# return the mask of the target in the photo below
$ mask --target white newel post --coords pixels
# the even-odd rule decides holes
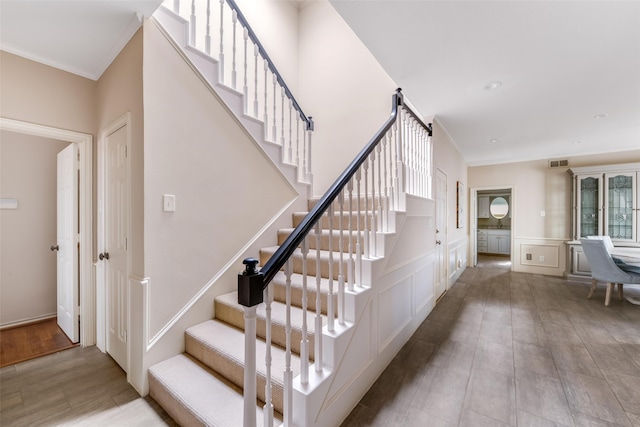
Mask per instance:
[[[243,390],[244,392],[244,416],[243,427],[256,427],[256,398],[257,394],[256,375],[256,312],[257,306],[252,307],[244,307],[245,337],[245,357],[244,380]]]

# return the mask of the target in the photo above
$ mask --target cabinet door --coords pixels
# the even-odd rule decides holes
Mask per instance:
[[[602,190],[602,175],[579,175],[576,179],[576,234],[577,238],[582,238],[588,236],[601,234],[603,197]]]
[[[500,247],[500,236],[489,235],[488,238],[488,252],[491,253],[499,253]]]
[[[509,236],[500,236],[499,239],[499,253],[504,254],[509,254],[510,252],[510,240]]]
[[[488,196],[482,196],[478,197],[478,218],[490,218],[490,211],[489,206],[490,208],[489,201],[490,201]]]
[[[636,175],[633,171],[628,173],[615,173],[605,174],[605,180],[606,184],[605,191],[606,204],[605,209],[605,234],[609,235],[612,240],[623,241],[636,241],[636,217],[637,213],[636,208],[637,201],[635,197],[636,189]]]

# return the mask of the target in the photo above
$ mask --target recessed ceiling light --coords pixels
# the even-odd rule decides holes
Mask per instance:
[[[581,144],[582,142],[582,140],[576,140],[572,141],[572,144]]]
[[[492,139],[488,142],[492,143],[495,143],[500,142],[500,139],[494,138],[495,139]]]
[[[494,90],[498,88],[502,85],[502,82],[500,81],[492,81],[488,83],[484,86],[485,91],[486,90]]]
[[[599,119],[607,117],[607,114],[598,114],[594,116],[595,119]]]

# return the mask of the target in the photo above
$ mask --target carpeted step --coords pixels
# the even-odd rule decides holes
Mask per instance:
[[[373,212],[369,210],[366,216],[364,211],[359,214],[355,213],[350,213],[344,212],[342,216],[338,212],[334,212],[332,224],[334,230],[339,228],[341,222],[343,230],[349,230],[350,223],[351,221],[351,230],[365,230],[365,216],[367,219],[367,229],[370,230],[373,219]],[[300,224],[307,214],[307,212],[294,212],[292,215],[292,223],[293,227],[297,227]],[[319,221],[322,229],[329,229],[329,215],[326,213],[321,216]],[[378,218],[379,214],[375,217]]]
[[[245,340],[243,331],[214,319],[192,326],[185,331],[185,351],[206,366],[222,375],[233,384],[242,387],[244,382],[244,354]],[[285,351],[273,344],[271,348],[272,362],[271,370],[272,376],[272,400],[275,410],[282,413],[283,409],[283,389],[285,362]],[[257,369],[257,388],[258,398],[264,402],[265,396],[266,370],[264,363],[260,362],[255,364]],[[266,343],[258,338],[256,342],[256,361],[265,361]],[[294,377],[299,374],[300,366],[300,360],[298,356],[291,354],[291,369]]]
[[[234,427],[242,425],[243,407],[243,398],[241,389],[188,355],[181,354],[152,366],[149,370],[149,388],[151,397],[181,426],[199,426]],[[258,425],[263,425],[262,405],[258,404],[256,408]],[[277,418],[282,419],[281,415],[276,414]]]
[[[231,325],[239,329],[244,329],[244,311],[243,306],[238,303],[237,291],[215,297],[215,317],[219,320]],[[286,348],[286,305],[278,301],[273,301],[271,305],[271,316],[272,320],[271,337],[273,343],[283,348]],[[291,344],[292,352],[299,355],[300,351],[302,335],[302,322],[303,316],[301,308],[293,306],[291,308]],[[316,314],[311,311],[307,311],[307,330],[309,345],[309,355],[312,360],[314,357],[314,327]],[[257,309],[257,320],[256,329],[258,337],[266,339],[266,310],[264,304],[260,304]],[[322,316],[322,323],[326,325],[326,316]]]
[[[274,300],[282,302],[286,302],[286,277],[283,271],[279,271],[275,276],[271,284],[274,288]],[[291,276],[291,296],[292,304],[301,307],[303,283],[303,276],[294,272]],[[317,288],[315,276],[307,276],[307,292],[308,310],[315,311],[316,305],[316,290]],[[320,291],[321,313],[326,315],[327,311],[327,300],[329,292],[329,280],[325,278],[321,278]],[[337,292],[337,283],[334,279],[334,299]]]
[[[340,237],[340,230],[334,229],[331,234],[328,229],[322,229],[320,235],[320,250],[329,250],[329,236],[332,236],[332,247],[335,252],[339,253],[340,247],[339,245],[342,240],[342,249],[345,258],[347,257],[349,252],[356,253],[356,243],[360,242],[361,254],[363,251],[363,233],[359,232],[357,236],[355,231],[350,237],[348,230],[343,230],[342,239]],[[293,232],[294,228],[284,228],[278,230],[278,245],[282,245],[289,235]],[[316,237],[316,233],[312,232],[309,236],[309,249],[314,250],[318,247]],[[351,242],[351,248],[349,245]]]
[[[321,250],[320,253],[320,276],[323,278],[329,278],[330,252]],[[317,276],[316,270],[317,260],[317,250],[313,250],[308,252],[307,259],[307,275]],[[294,252],[291,258],[293,261],[293,272],[299,274],[303,274],[303,257],[300,249],[298,247]],[[334,280],[334,289],[337,289],[337,283],[340,273],[339,253],[333,251],[332,276]],[[260,249],[260,265],[264,265],[278,249],[278,246],[274,246]],[[345,280],[348,273],[347,269],[348,263],[348,259],[343,257],[343,266],[342,270]],[[316,280],[314,278],[307,280]]]
[[[367,205],[370,212],[372,208],[377,208],[389,198],[384,196],[380,197],[378,196],[374,197],[370,195],[366,197],[362,195],[359,197],[360,201],[360,209],[363,210],[365,209],[365,205]],[[358,198],[355,193],[355,187],[354,192],[351,199],[351,204],[347,193],[344,198],[343,211],[354,211],[358,209]],[[309,210],[313,209],[320,199],[317,197],[308,199],[307,205]],[[339,206],[336,200],[334,203],[334,208],[337,212],[339,210]]]

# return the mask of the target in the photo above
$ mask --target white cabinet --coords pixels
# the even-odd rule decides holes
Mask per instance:
[[[575,168],[568,170],[572,175],[573,184],[572,203],[572,239],[576,240],[591,235],[609,235],[615,244],[621,244],[640,245],[638,206],[639,190],[637,185],[640,173],[640,163],[625,164]]]
[[[478,210],[477,217],[480,218],[490,218],[490,200],[489,196],[479,196],[478,199]]]
[[[477,251],[483,253],[487,253],[488,251],[488,235],[487,230],[478,230],[477,247]]]
[[[510,254],[510,230],[494,229],[478,229],[477,251],[482,253],[503,254],[507,255]]]
[[[640,162],[623,164],[573,168],[568,171],[572,175],[571,224],[571,241],[567,242],[567,267],[566,276],[571,277],[590,277],[591,272],[581,247],[579,239],[592,235],[606,235],[610,236],[615,246],[627,246],[636,247],[640,246],[640,221],[639,208],[640,190],[637,185],[640,178]]]

